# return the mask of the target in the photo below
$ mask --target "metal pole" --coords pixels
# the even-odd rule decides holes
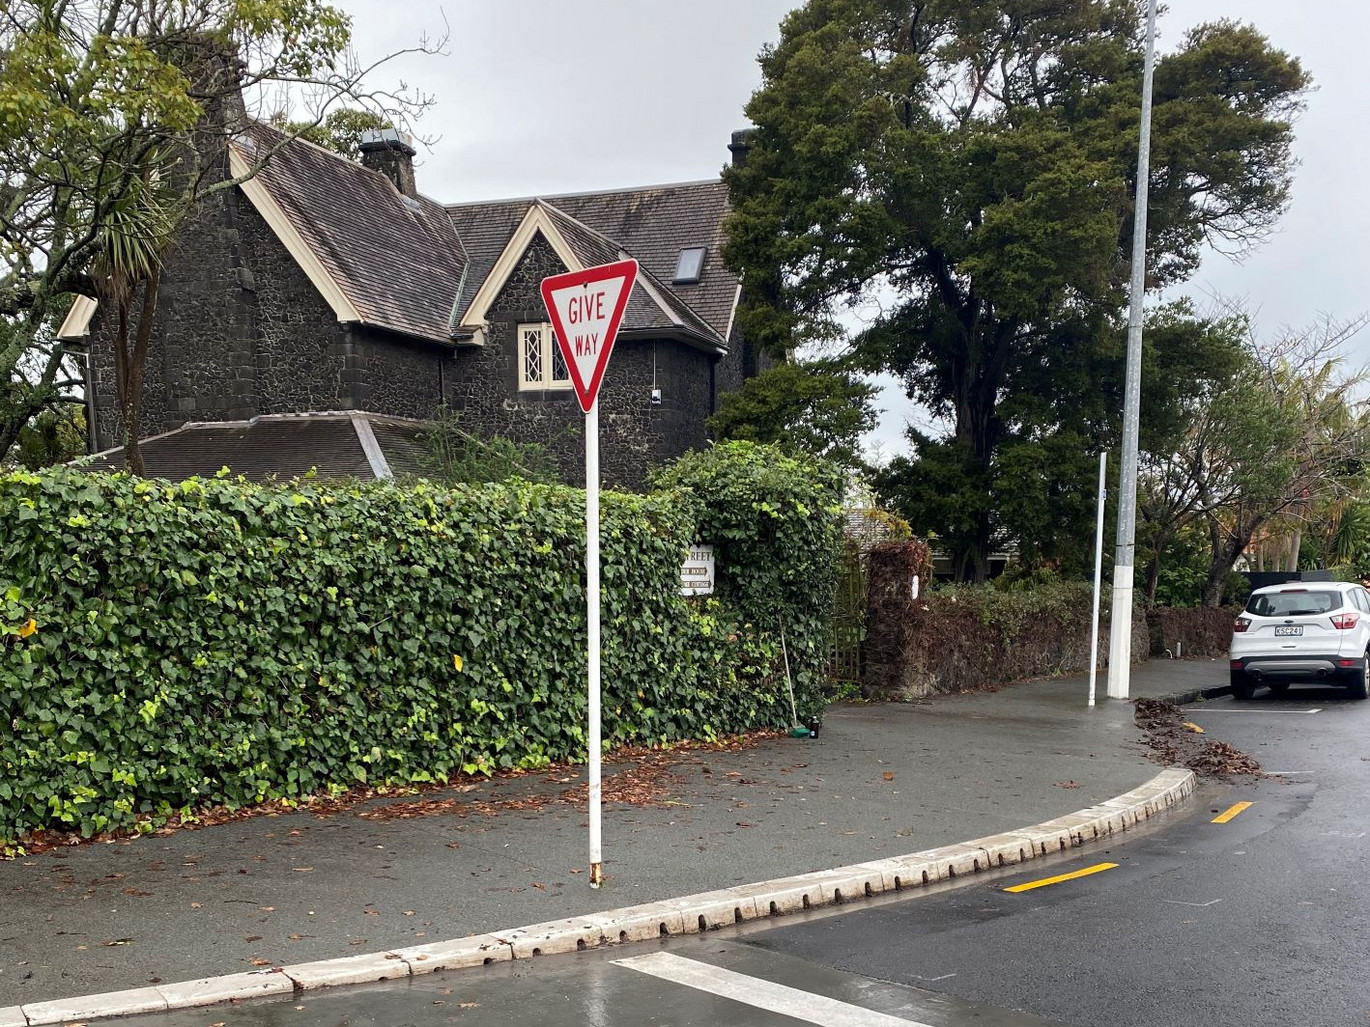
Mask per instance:
[[[588,741],[588,791],[590,887],[598,890],[603,878],[601,843],[601,747],[600,616],[600,573],[598,407],[597,398],[586,415],[586,509],[587,543]]]
[[[1142,326],[1145,273],[1150,134],[1156,12],[1157,0],[1149,0],[1135,199],[1126,374],[1118,516],[1111,611],[1107,693],[1110,698],[1129,698],[1134,569]]]
[[[1105,450],[1099,454],[1099,470],[1096,539],[1096,553],[1092,610],[1091,649],[1088,698],[1088,706],[1095,706],[1098,652],[1099,612],[1101,592],[1102,556],[1106,491],[1106,470],[1107,454]]]

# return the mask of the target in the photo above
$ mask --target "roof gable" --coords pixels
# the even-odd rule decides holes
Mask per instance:
[[[493,261],[473,261],[473,266],[488,268],[481,279],[474,282],[475,291],[467,304],[458,298],[459,331],[468,332],[475,343],[483,343],[488,311],[538,233],[546,240],[569,272],[634,256],[621,245],[544,200],[514,201],[524,205],[524,214]],[[639,274],[619,331],[624,335],[671,332],[720,349],[725,347],[725,336],[682,302],[654,273],[639,262]]]
[[[245,193],[335,311],[340,321],[354,321],[424,339],[450,342],[452,305],[466,267],[465,253],[443,208],[431,200],[405,198],[385,176],[299,139],[292,140],[266,126],[256,123],[237,139],[231,151],[232,169],[236,178],[260,160],[262,164],[256,175],[242,184]]]

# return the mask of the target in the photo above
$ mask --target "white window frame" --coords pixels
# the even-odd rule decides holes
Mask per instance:
[[[516,325],[517,339],[516,349],[518,385],[519,391],[570,390],[573,386],[568,370],[565,379],[552,377],[555,360],[560,359],[559,350],[551,323],[521,322]],[[530,380],[528,373],[530,344],[536,344],[538,353],[538,377]]]

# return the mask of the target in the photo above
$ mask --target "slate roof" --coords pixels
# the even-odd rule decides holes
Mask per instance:
[[[191,476],[211,477],[227,466],[233,474],[256,480],[271,478],[286,481],[314,470],[317,479],[375,479],[377,475],[363,447],[357,421],[363,421],[370,427],[393,476],[427,474],[421,422],[357,411],[289,415],[263,415],[249,421],[187,424],[171,432],[145,439],[140,443],[146,476],[180,481]],[[95,471],[117,471],[123,469],[123,451],[121,447],[98,454],[89,461],[78,461],[76,466]]]
[[[547,197],[448,205],[447,210],[455,230],[464,243],[469,260],[467,283],[455,306],[462,313],[492,269],[513,232],[534,204],[541,204],[576,253],[587,264],[618,260],[623,252],[639,261],[640,269],[667,305],[664,310],[640,287],[634,291],[624,323],[624,331],[679,327],[723,342],[729,328],[739,280],[721,264],[723,222],[727,212],[727,190],[721,180]],[[707,247],[700,282],[676,284],[672,281],[680,251],[691,246]]]
[[[636,331],[682,329],[720,346],[725,344],[722,331],[717,331],[676,296],[663,281],[639,259],[639,276],[625,313],[621,331],[625,334]],[[584,265],[591,266],[621,260],[624,253],[635,257],[619,244],[546,202],[536,201],[545,211]],[[673,257],[671,273],[675,273]],[[652,287],[650,292],[646,286],[648,282]]]
[[[727,188],[721,180],[714,180],[625,190],[545,197],[544,201],[617,242],[681,302],[695,312],[722,337],[728,331],[739,279],[722,264],[723,224],[728,211]],[[672,284],[680,249],[693,246],[707,246],[702,274],[697,284]]]
[[[424,196],[413,201],[403,196],[386,176],[302,140],[293,140],[277,149],[256,176],[350,301],[366,323],[421,338],[450,343],[452,306],[466,266],[465,252],[442,206]],[[237,141],[244,158],[254,162],[285,138],[270,126],[255,124]]]
[[[237,142],[242,155],[251,162],[279,145],[256,177],[366,323],[425,339],[451,343],[456,323],[490,273],[514,231],[534,204],[541,206],[586,266],[619,260],[624,253],[638,260],[645,283],[634,290],[623,326],[624,333],[677,330],[723,348],[737,294],[737,278],[721,262],[722,229],[728,194],[722,181],[698,182],[623,190],[443,206],[426,197],[409,200],[383,175],[302,140],[289,141],[269,126],[254,123]],[[680,250],[694,246],[707,247],[700,282],[675,284],[672,280]]]

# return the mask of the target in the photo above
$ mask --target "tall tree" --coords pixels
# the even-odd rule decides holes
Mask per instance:
[[[1300,521],[1329,502],[1351,496],[1362,482],[1370,446],[1370,409],[1360,397],[1367,378],[1366,371],[1346,371],[1339,351],[1364,322],[1364,318],[1346,322],[1327,321],[1262,349],[1227,390],[1217,396],[1194,427],[1187,454],[1209,532],[1212,560],[1202,596],[1204,606],[1219,606],[1223,602],[1227,580],[1237,560],[1261,531]]]
[[[1240,393],[1256,358],[1249,346],[1250,321],[1238,312],[1220,312],[1211,316],[1198,316],[1186,300],[1150,312],[1143,337],[1143,399],[1140,417],[1137,551],[1144,565],[1144,594],[1147,605],[1155,604],[1162,566],[1175,541],[1191,526],[1202,522],[1206,512],[1200,471],[1194,465],[1206,451],[1208,436],[1215,428],[1209,413],[1220,397]]]
[[[350,24],[347,14],[320,0],[10,0],[0,18],[0,312],[7,330],[0,334],[0,371],[10,381],[50,334],[72,293],[103,299],[115,323],[116,365],[131,470],[141,471],[137,449],[137,407],[142,356],[155,309],[161,257],[178,223],[203,195],[237,183],[222,174],[226,144],[248,116],[245,99],[276,83],[306,92],[313,125],[344,97],[404,117],[426,105],[425,98],[370,91],[365,78],[375,67],[360,68],[349,54]],[[62,350],[51,345],[41,367],[26,376],[28,388],[8,390],[0,416],[0,457],[7,453],[30,418],[61,396]]]
[[[735,208],[724,255],[749,283],[740,322],[753,337],[776,349],[841,336],[840,307],[880,291],[895,296],[882,318],[854,344],[869,368],[890,370],[947,427],[936,435],[914,435],[909,470],[920,488],[938,489],[928,524],[957,555],[964,577],[982,577],[990,542],[1005,530],[995,496],[1053,470],[1018,458],[996,467],[1000,451],[1062,433],[1058,450],[1096,440],[1102,426],[1085,415],[1097,409],[1113,424],[1097,374],[1087,380],[1075,369],[1088,364],[1119,378],[1118,330],[1126,282],[1142,64],[1138,0],[812,0],[783,22],[780,42],[760,55],[764,81],[746,109],[757,128],[746,161],[726,172]],[[1206,241],[1237,249],[1257,242],[1286,204],[1291,166],[1291,120],[1310,81],[1298,63],[1250,27],[1223,22],[1193,29],[1156,67],[1148,267],[1152,287],[1175,283],[1193,271]]]

